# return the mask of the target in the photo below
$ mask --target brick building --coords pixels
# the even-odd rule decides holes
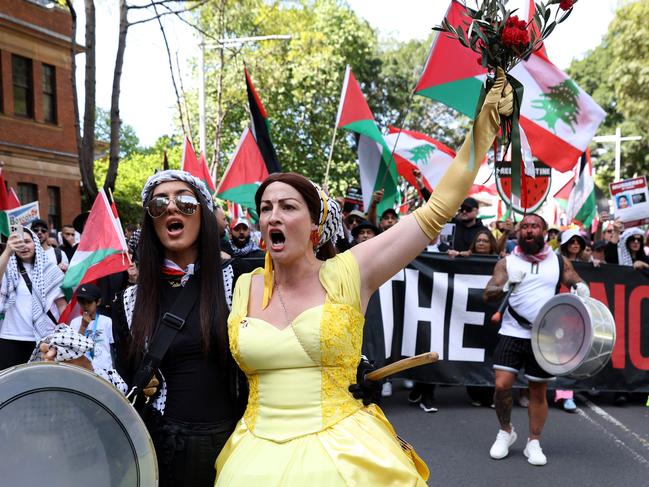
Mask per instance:
[[[78,161],[71,76],[71,18],[67,10],[44,0],[0,0],[0,160],[5,163],[3,172],[8,185],[15,188],[22,204],[39,200],[41,218],[48,220],[53,227],[59,229],[62,224],[71,223],[74,217],[80,213],[80,176]]]

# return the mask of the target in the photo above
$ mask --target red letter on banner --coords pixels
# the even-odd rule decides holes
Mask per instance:
[[[643,357],[641,349],[641,307],[643,299],[649,299],[649,286],[637,286],[631,293],[629,300],[629,351],[630,359],[634,367],[640,370],[649,370],[649,357]]]
[[[614,369],[624,369],[626,365],[625,361],[626,357],[626,331],[625,308],[625,285],[614,285],[614,315],[616,330],[616,342],[612,353],[611,362]]]

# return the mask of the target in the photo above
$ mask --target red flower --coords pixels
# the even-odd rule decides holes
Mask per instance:
[[[504,46],[509,48],[520,49],[526,48],[530,41],[530,36],[527,30],[527,23],[521,20],[516,16],[512,16],[507,19],[505,27],[502,32],[501,36],[501,40]]]
[[[561,0],[561,1],[559,5],[560,9],[565,10],[563,11],[568,10],[573,7],[573,6],[576,1],[577,0]]]

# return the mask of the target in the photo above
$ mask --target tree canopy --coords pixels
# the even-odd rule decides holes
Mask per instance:
[[[584,59],[573,61],[567,73],[607,111],[607,117],[598,131],[599,135],[613,134],[617,126],[621,128],[623,136],[638,135],[644,136],[642,140],[623,142],[621,176],[625,178],[646,174],[649,163],[649,140],[646,135],[649,131],[649,26],[646,21],[649,16],[649,0],[639,0],[619,8],[601,44],[586,55]],[[614,144],[592,144],[594,162],[598,172],[598,182],[604,186],[613,179],[614,165]]]

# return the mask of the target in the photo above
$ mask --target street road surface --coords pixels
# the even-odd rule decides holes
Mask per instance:
[[[387,416],[401,437],[412,444],[431,470],[429,486],[520,487],[592,487],[605,486],[626,487],[649,486],[649,407],[645,407],[646,395],[637,398],[622,407],[614,406],[612,393],[603,393],[596,398],[581,393],[576,396],[578,411],[572,414],[551,406],[541,441],[548,463],[541,467],[531,466],[523,454],[527,433],[527,410],[515,404],[511,419],[518,433],[518,439],[504,460],[494,460],[489,457],[489,450],[499,429],[495,411],[491,408],[471,406],[464,386],[437,387],[436,396],[437,413],[424,413],[419,407],[408,404],[407,393],[400,380],[394,380],[394,396],[382,399],[382,406]]]

